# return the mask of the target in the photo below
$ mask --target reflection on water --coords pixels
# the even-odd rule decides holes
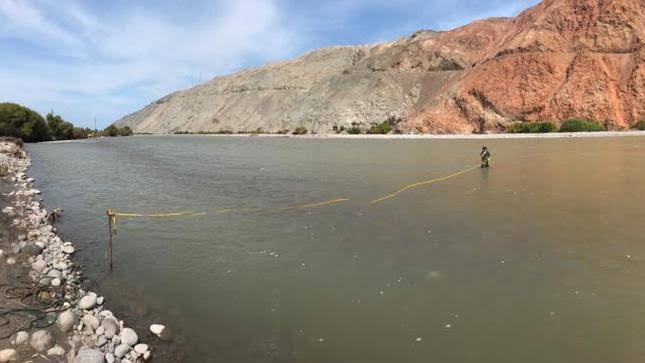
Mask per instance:
[[[645,355],[644,332],[645,280],[644,208],[645,142],[639,138],[532,140],[485,140],[494,156],[490,170],[476,170],[430,186],[414,189],[374,206],[367,202],[416,181],[447,175],[477,163],[481,142],[473,140],[324,140],[171,136],[106,139],[74,143],[29,145],[37,187],[44,192],[46,206],[66,209],[59,230],[82,249],[77,257],[109,301],[143,326],[160,319],[173,327],[189,361],[250,362],[637,362]],[[115,270],[110,275],[103,262],[107,232],[105,209],[141,212],[191,210],[207,212],[207,216],[191,218],[120,220],[115,245]],[[334,199],[351,198],[348,202],[319,208],[258,213],[214,213],[222,208],[272,208]]]

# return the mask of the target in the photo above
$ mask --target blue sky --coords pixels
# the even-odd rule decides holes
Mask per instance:
[[[292,57],[308,50],[333,45],[365,44],[395,39],[421,29],[448,30],[477,19],[495,16],[512,16],[524,9],[536,4],[538,0],[452,0],[356,0],[352,1],[242,0],[139,1],[123,0],[0,0],[0,102],[16,102],[29,106],[42,113],[52,110],[78,125],[93,127],[95,117],[100,128],[166,94],[238,69]]]

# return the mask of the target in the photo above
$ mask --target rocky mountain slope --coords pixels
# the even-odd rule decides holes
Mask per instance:
[[[166,133],[180,131],[249,131],[261,128],[268,133],[304,126],[311,132],[328,133],[335,127],[359,125],[364,128],[393,116],[404,119],[398,127],[404,130],[438,133],[462,133],[500,131],[514,120],[535,121],[547,120],[557,122],[568,117],[585,117],[604,123],[611,129],[624,129],[645,117],[645,0],[546,0],[513,18],[494,18],[475,22],[448,32],[421,31],[397,41],[369,46],[337,47],[313,51],[293,60],[246,70],[214,79],[190,89],[173,93],[118,121],[119,126],[129,125],[137,132]]]

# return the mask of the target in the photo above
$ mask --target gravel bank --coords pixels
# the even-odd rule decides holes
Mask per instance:
[[[125,363],[150,361],[152,353],[147,344],[141,342],[137,333],[107,309],[105,299],[97,293],[85,290],[81,283],[82,273],[72,259],[75,249],[71,242],[62,241],[51,223],[52,215],[59,214],[58,209],[49,214],[40,202],[40,192],[32,187],[33,180],[24,174],[32,162],[24,151],[12,142],[0,141],[0,176],[4,183],[13,183],[12,190],[3,194],[2,217],[10,225],[8,233],[3,234],[2,246],[6,249],[0,251],[0,268],[14,277],[8,286],[4,286],[4,297],[14,299],[5,303],[2,312],[9,322],[1,327],[15,333],[0,341],[0,362],[18,361],[92,363],[109,362]],[[155,325],[153,334],[160,335],[163,328]],[[22,314],[12,314],[18,310]],[[7,313],[8,307],[13,310]]]

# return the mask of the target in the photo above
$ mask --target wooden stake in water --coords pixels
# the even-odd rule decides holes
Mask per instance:
[[[108,250],[110,262],[110,268],[112,271],[113,265],[112,242],[113,238],[113,232],[114,228],[113,224],[114,214],[111,209],[108,209],[107,212],[108,219],[109,235],[109,239]]]

